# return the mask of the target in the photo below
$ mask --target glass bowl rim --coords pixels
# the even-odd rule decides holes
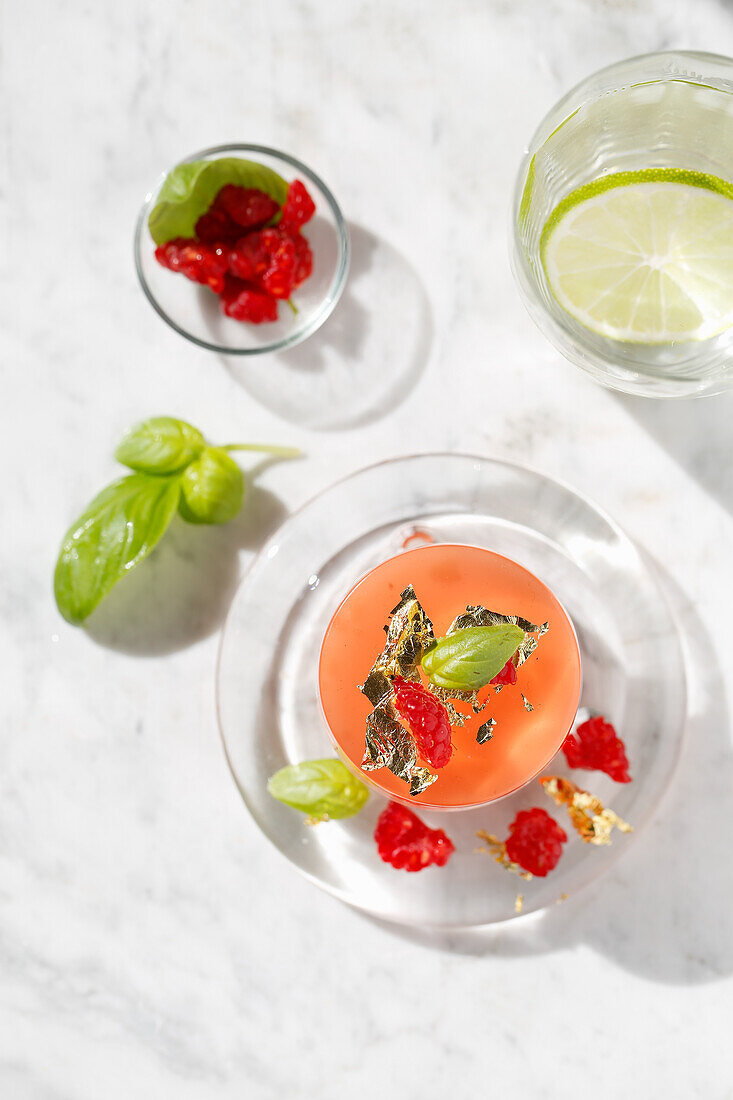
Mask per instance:
[[[197,346],[226,355],[253,356],[282,350],[298,345],[320,328],[334,310],[343,292],[349,271],[351,250],[348,226],[335,196],[318,174],[298,159],[273,147],[249,143],[228,143],[205,148],[180,159],[159,175],[153,188],[146,194],[137,217],[134,236],[134,261],[138,280],[147,300],[159,316],[177,333]],[[144,274],[141,257],[147,219],[154,200],[169,172],[180,165],[203,159],[212,159],[232,153],[258,154],[282,161],[315,185],[324,194],[334,219],[338,241],[338,260],[333,278],[319,309],[303,328],[270,343],[249,347],[239,348],[208,341],[191,333],[175,321],[159,303]]]

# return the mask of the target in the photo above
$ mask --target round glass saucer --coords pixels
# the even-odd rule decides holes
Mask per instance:
[[[680,750],[686,711],[685,673],[677,627],[663,594],[632,543],[606,515],[566,486],[520,466],[467,455],[427,454],[388,461],[360,471],[330,487],[295,513],[265,545],[240,585],[223,631],[217,674],[218,715],[226,754],[243,799],[260,829],[301,872],[341,899],[387,921],[437,928],[479,927],[517,918],[515,902],[521,892],[525,916],[574,893],[609,868],[630,845],[652,814],[672,775]],[[463,811],[418,811],[428,825],[445,829],[457,850],[446,866],[409,875],[380,861],[373,838],[375,822],[387,800],[374,793],[357,817],[310,826],[300,813],[272,799],[266,788],[268,777],[287,764],[334,754],[318,695],[318,663],[322,639],[336,607],[358,579],[381,562],[422,540],[481,546],[513,559],[539,577],[554,593],[574,622],[584,671],[581,707],[607,716],[626,743],[634,781],[620,786],[602,773],[570,770],[560,752],[545,771],[570,778],[635,827],[632,835],[614,831],[611,846],[585,845],[574,831],[564,810],[550,801],[537,781],[487,806]],[[517,811],[541,805],[562,824],[569,836],[560,864],[545,878],[525,881],[496,864],[475,835],[480,829],[504,838]]]

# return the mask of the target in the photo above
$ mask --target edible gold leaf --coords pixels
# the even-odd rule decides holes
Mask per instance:
[[[534,710],[534,707],[524,694],[520,692],[523,703],[525,709],[529,714]]]
[[[411,773],[410,782],[410,795],[414,797],[425,790],[437,780],[438,776],[425,767],[414,767]]]
[[[584,842],[596,845],[607,845],[611,843],[611,833],[614,827],[625,833],[633,832],[633,827],[622,819],[609,808],[605,808],[600,800],[589,792],[583,790],[571,781],[558,776],[545,776],[539,779],[545,791],[557,805],[565,805],[572,824]]]
[[[477,743],[482,745],[488,742],[493,736],[493,731],[496,725],[496,721],[494,718],[490,718],[480,726],[477,732],[476,737]]]
[[[517,914],[521,914],[523,910],[524,898],[523,894],[519,893],[516,898],[514,907]]]
[[[506,853],[506,844],[494,835],[484,830],[478,830],[475,835],[486,843],[487,847],[478,849],[478,851],[485,851],[492,855],[495,861],[508,870],[519,875],[522,878],[527,881],[531,880],[533,876],[530,872],[525,871],[517,864],[510,860]]]

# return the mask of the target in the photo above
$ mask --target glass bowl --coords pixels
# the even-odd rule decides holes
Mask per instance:
[[[301,873],[342,900],[391,922],[445,928],[474,927],[516,919],[516,894],[524,894],[524,914],[537,913],[594,880],[627,851],[653,813],[672,776],[679,755],[686,716],[685,672],[676,624],[658,584],[634,545],[607,516],[570,488],[518,465],[466,455],[428,454],[392,460],[364,469],[331,486],[289,518],[259,552],[234,598],[222,636],[217,673],[218,718],[227,759],[246,806],[261,831]],[[635,827],[633,835],[617,834],[607,848],[582,843],[536,781],[487,806],[446,813],[418,810],[428,825],[444,828],[457,848],[447,865],[408,875],[380,861],[373,838],[376,819],[388,800],[373,792],[363,810],[353,818],[310,826],[303,815],[273,799],[267,792],[267,778],[284,765],[336,754],[320,706],[318,667],[322,639],[336,608],[357,579],[419,538],[422,531],[433,541],[485,547],[520,564],[546,584],[567,611],[577,634],[583,671],[581,707],[600,712],[616,725],[628,748],[633,782],[619,785],[599,772],[570,772],[561,752],[546,770],[571,777]],[[497,865],[486,852],[477,852],[479,829],[504,837],[517,811],[542,805],[566,827],[569,839],[558,867],[548,876],[527,883]]]
[[[733,181],[733,59],[712,54],[685,52],[663,52],[623,60],[589,76],[552,107],[531,139],[517,176],[511,219],[512,267],[525,306],[539,328],[564,356],[610,388],[647,397],[686,397],[718,393],[733,384],[733,327],[701,341],[682,340],[656,344],[609,339],[584,326],[561,306],[551,290],[540,255],[542,232],[547,220],[563,198],[580,187],[608,174],[651,168],[683,168]]]
[[[290,183],[294,178],[302,178],[316,205],[316,214],[303,230],[314,254],[313,273],[297,290],[294,297],[297,314],[281,301],[278,321],[256,325],[237,321],[222,314],[217,296],[209,290],[161,266],[154,257],[155,244],[148,229],[148,219],[167,174],[163,173],[145,200],[137,220],[134,245],[136,271],[145,296],[158,314],[177,332],[198,346],[229,355],[246,356],[281,350],[298,344],[316,331],[333,311],[343,291],[349,267],[350,247],[348,230],[342,213],[331,191],[313,171],[294,157],[265,146],[249,144],[220,145],[197,152],[178,163],[217,159],[226,156],[237,156],[259,162],[276,171]]]

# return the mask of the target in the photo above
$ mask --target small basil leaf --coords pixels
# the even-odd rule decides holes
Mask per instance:
[[[187,522],[205,524],[223,524],[232,519],[239,511],[242,504],[245,489],[244,476],[239,466],[223,448],[208,447],[184,471],[181,478],[181,497],[179,507],[180,514]]]
[[[156,474],[169,474],[181,470],[199,455],[207,443],[199,430],[183,420],[163,416],[151,418],[138,424],[127,432],[115,453],[116,460],[134,470]]]
[[[227,184],[234,184],[247,188],[254,188],[269,194],[281,207],[285,201],[288,184],[279,174],[265,165],[235,157],[223,157],[218,159],[184,163],[174,168],[167,176],[160,190],[157,201],[148,219],[149,230],[155,243],[159,245],[178,237],[189,238],[194,236],[196,221],[208,210],[220,189]]]
[[[83,622],[112,588],[126,573],[147,556],[163,535],[176,511],[180,490],[179,477],[155,477],[137,472],[111,484],[98,495],[79,519],[68,531],[63,541],[55,569],[54,589],[57,606],[66,620],[74,625]]]
[[[369,793],[365,784],[358,780],[339,759],[320,759],[287,766],[275,773],[268,781],[267,789],[271,796],[317,820],[346,818],[359,812],[367,800]]]
[[[453,690],[474,691],[489,683],[513,655],[526,635],[517,625],[507,624],[478,627],[471,627],[456,631],[440,639],[422,658],[422,666],[432,683],[440,687]]]

